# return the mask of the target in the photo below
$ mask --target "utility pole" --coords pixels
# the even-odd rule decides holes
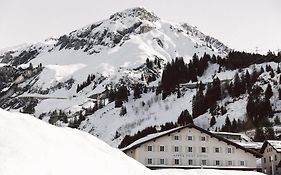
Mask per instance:
[[[271,162],[272,171],[272,175],[276,174],[274,172],[274,165],[273,160],[273,156],[274,155],[270,156]]]

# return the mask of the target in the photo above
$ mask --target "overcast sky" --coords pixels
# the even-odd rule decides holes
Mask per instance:
[[[220,40],[230,47],[238,50],[255,51],[257,46],[260,52],[265,52],[269,50],[274,50],[281,49],[281,0],[174,0],[170,1],[166,0],[72,0],[0,0],[0,48],[4,48],[24,43],[35,43],[43,40],[49,37],[58,37],[71,31],[97,21],[108,18],[111,14],[131,7],[142,6],[152,11],[158,16],[163,19],[178,22],[187,22],[198,27],[201,31],[214,37]]]

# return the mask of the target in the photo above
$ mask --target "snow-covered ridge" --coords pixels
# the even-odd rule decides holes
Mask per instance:
[[[94,23],[73,31],[68,34],[64,35],[57,39],[51,38],[47,39],[43,42],[35,44],[29,44],[23,47],[9,49],[0,51],[0,62],[5,63],[11,62],[15,65],[26,63],[31,59],[25,59],[32,56],[32,60],[39,54],[45,54],[43,53],[64,49],[82,50],[88,54],[97,54],[103,51],[117,46],[121,46],[126,42],[132,39],[134,35],[141,35],[145,33],[152,32],[155,34],[160,32],[167,34],[170,30],[180,37],[180,35],[186,35],[186,39],[190,38],[195,43],[195,47],[200,47],[205,46],[212,50],[215,50],[221,54],[227,53],[230,49],[219,41],[201,32],[195,27],[187,24],[188,23],[174,25],[173,23],[163,21],[152,12],[142,7],[137,7],[118,12],[112,15],[107,19]],[[159,42],[157,35],[153,37]],[[14,61],[15,59],[21,61]],[[183,54],[178,56],[184,56]],[[166,42],[162,40],[161,42]]]

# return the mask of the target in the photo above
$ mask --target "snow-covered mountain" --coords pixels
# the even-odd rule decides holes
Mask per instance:
[[[192,109],[192,98],[196,94],[195,83],[182,84],[180,98],[173,94],[162,100],[161,94],[156,95],[155,91],[161,80],[162,73],[165,65],[177,57],[182,57],[187,64],[195,53],[200,57],[206,54],[224,57],[232,50],[216,39],[202,33],[195,27],[186,23],[175,23],[162,20],[153,13],[141,7],[137,7],[113,14],[107,19],[88,25],[56,39],[50,38],[37,44],[21,45],[15,48],[0,51],[0,106],[5,110],[26,112],[54,125],[75,127],[98,137],[116,148],[125,135],[131,135],[149,126],[161,125],[167,122],[175,122],[182,111],[186,109],[191,113]],[[217,123],[213,128],[222,126],[227,115],[231,119],[245,119],[246,94],[239,99],[225,98],[221,102],[226,108],[228,112],[217,119]],[[220,70],[219,64],[209,64],[207,70],[197,79],[205,83],[212,82],[214,77],[218,77],[220,80],[231,81],[238,70]],[[123,85],[127,87],[129,92],[128,101],[123,103],[123,108],[115,108],[115,104],[110,99],[110,90],[117,89]],[[211,115],[206,113],[196,119],[195,124],[208,129]],[[146,93],[141,94],[141,98],[133,99],[133,89],[137,83],[147,87]],[[278,64],[272,63],[272,66],[276,68]],[[252,68],[248,67],[247,69],[251,72]]]

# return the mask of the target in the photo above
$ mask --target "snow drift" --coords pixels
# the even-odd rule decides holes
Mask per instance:
[[[84,132],[68,128],[60,128],[45,123],[31,116],[17,113],[11,113],[0,109],[0,175],[14,175],[18,174],[25,175],[71,175],[84,174],[82,175],[93,174],[105,175],[118,174],[129,175],[154,174],[142,165],[130,158],[120,151],[109,146],[95,137]]]

